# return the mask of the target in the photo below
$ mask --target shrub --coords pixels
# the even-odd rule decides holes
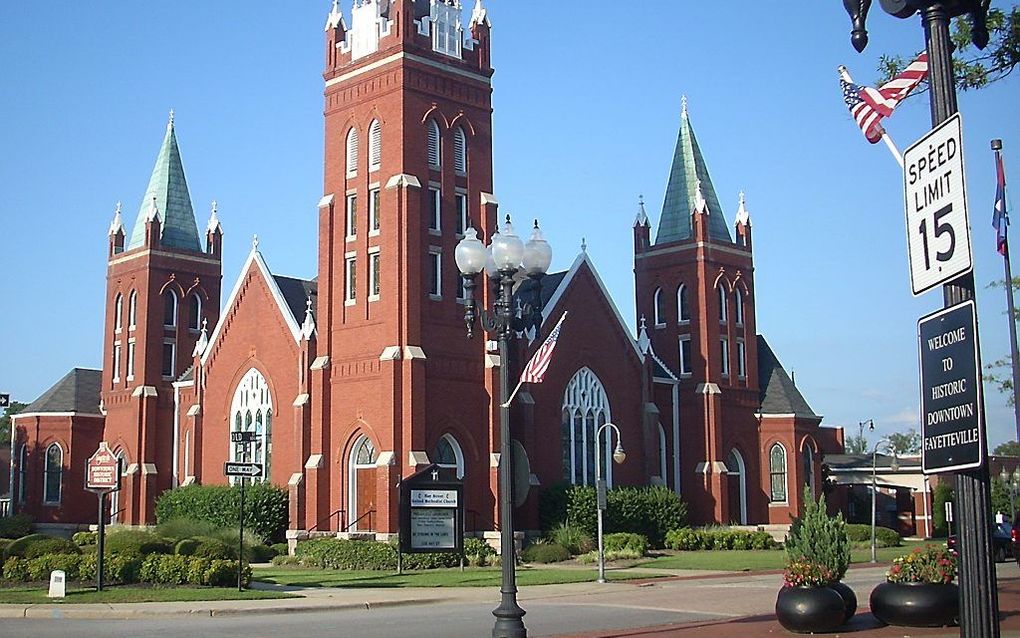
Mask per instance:
[[[64,570],[67,580],[78,580],[81,556],[76,554],[50,554],[27,560],[28,580],[35,582],[43,582],[49,580],[51,572],[55,570]]]
[[[14,516],[0,518],[0,538],[7,539],[16,539],[31,534],[32,524],[32,518],[26,514],[17,514]]]
[[[279,555],[272,559],[272,564],[275,566],[298,566],[302,565],[302,560],[299,556]]]
[[[468,537],[464,539],[464,554],[469,564],[473,566],[484,566],[491,563],[491,558],[495,556],[496,552],[493,547],[483,540],[475,537]]]
[[[572,525],[568,523],[560,523],[550,530],[547,536],[550,542],[564,547],[573,555],[577,555],[586,553],[592,549],[594,545],[591,536],[578,526]]]
[[[220,586],[231,586],[237,583],[237,561],[200,558],[178,555],[152,555],[142,561],[139,571],[140,581],[157,585],[173,586],[186,584]],[[248,585],[251,579],[251,567],[245,563],[242,567],[242,585]]]
[[[59,555],[70,554],[77,555],[82,553],[80,547],[70,540],[59,538],[46,538],[33,543],[25,549],[24,556],[27,559],[32,559],[48,555]]]
[[[8,544],[4,552],[4,559],[12,557],[25,557],[25,552],[34,544],[40,542],[54,539],[54,537],[43,534],[31,534],[17,539]]]
[[[817,502],[813,499],[809,488],[805,488],[804,511],[802,516],[793,520],[786,542],[786,551],[790,565],[796,562],[816,564],[822,567],[831,577],[831,582],[837,582],[844,576],[850,561],[850,542],[841,512],[834,517],[827,516],[824,493],[820,495]]]
[[[957,559],[953,552],[944,547],[933,545],[926,545],[923,549],[919,547],[915,548],[911,553],[901,556],[893,560],[893,564],[886,575],[889,582],[900,583],[924,583],[947,584],[954,580],[957,570]]]
[[[190,556],[194,555],[195,551],[201,543],[201,540],[194,538],[184,538],[177,542],[174,548],[174,553],[178,555]]]
[[[217,530],[217,526],[205,520],[197,520],[189,518],[179,517],[161,521],[157,524],[155,531],[159,536],[175,542],[188,538],[203,537],[210,536]]]
[[[708,550],[760,550],[773,549],[777,544],[768,532],[760,531],[728,530],[718,529],[694,530],[690,528],[681,528],[667,532],[665,545],[671,549],[685,551]]]
[[[950,484],[944,481],[940,481],[933,490],[933,536],[936,538],[944,538],[948,536],[949,528],[945,515],[945,504],[948,502],[955,502],[955,494]]]
[[[605,529],[611,532],[633,532],[646,536],[653,547],[662,547],[668,530],[684,526],[688,508],[673,491],[661,486],[644,487],[622,487],[609,490],[607,497],[607,510],[605,514]],[[544,490],[540,496],[539,505],[540,522],[543,529],[550,530],[559,524],[567,522],[581,529],[590,536],[595,536],[597,529],[597,507],[595,487],[561,485]]]
[[[282,543],[275,543],[270,546],[275,551],[278,556],[283,555],[289,555],[289,547],[288,543],[284,542]]]
[[[254,563],[263,563],[270,562],[278,554],[274,548],[263,544],[258,544],[246,549],[245,554],[245,559]]]
[[[192,554],[194,557],[223,560],[230,560],[238,558],[236,548],[216,538],[205,537],[193,539],[199,541]]]
[[[169,554],[173,552],[173,546],[169,541],[151,532],[141,530],[121,529],[108,535],[105,542],[105,547],[109,554],[141,557],[151,554]]]
[[[553,543],[536,543],[525,548],[522,554],[522,558],[525,562],[538,563],[551,563],[564,561],[570,559],[571,555],[568,549],[560,545]]]
[[[4,581],[17,582],[24,582],[28,581],[28,561],[22,558],[16,557],[10,557],[3,564],[2,574]]]
[[[204,571],[202,584],[210,586],[220,587],[236,585],[237,581],[237,561],[212,560]],[[242,568],[242,585],[246,587],[250,584],[252,577],[252,571],[251,566],[247,563],[243,563]]]
[[[897,547],[902,544],[900,535],[894,530],[889,528],[878,526],[876,529],[876,545],[879,547]],[[871,535],[871,526],[864,524],[846,524],[847,532],[851,541],[861,543],[870,543]]]
[[[603,541],[605,553],[626,551],[640,557],[644,555],[648,549],[648,539],[640,534],[628,533],[613,533],[604,536]]]
[[[191,564],[195,559],[191,557],[175,555],[161,555],[156,554],[146,557],[143,561],[139,572],[140,581],[160,585],[179,585],[188,583]]]
[[[395,548],[387,543],[329,538],[321,538],[298,543],[296,553],[304,565],[330,569],[355,570],[387,570],[396,568],[397,558]]]
[[[605,558],[607,562],[622,560],[634,560],[642,558],[643,555],[629,549],[611,550],[606,549],[605,552]],[[596,564],[598,561],[598,554],[597,549],[587,553],[576,557],[577,561],[582,564]]]
[[[237,525],[240,501],[240,486],[190,485],[184,487],[166,491],[157,499],[156,508],[157,521],[162,525],[176,519],[187,519],[206,522],[216,529]],[[288,496],[284,489],[266,483],[257,483],[245,488],[245,528],[250,530],[262,541],[278,541],[284,539],[288,518]],[[208,535],[210,530],[203,530],[203,535]]]
[[[404,568],[409,569],[418,570],[448,568],[457,567],[460,563],[461,558],[460,554],[448,552],[430,552],[428,553],[414,553],[404,554],[402,558]]]
[[[98,544],[98,532],[86,531],[81,531],[72,535],[72,540],[76,545],[80,547],[94,545]]]
[[[688,527],[671,530],[667,533],[665,540],[665,546],[673,550],[686,551],[692,551],[701,549],[701,540],[697,532]]]

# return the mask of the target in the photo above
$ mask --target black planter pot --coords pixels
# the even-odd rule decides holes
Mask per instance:
[[[847,585],[840,581],[830,586],[834,590],[839,594],[843,601],[844,605],[844,612],[843,623],[847,622],[854,616],[857,609],[858,603],[855,592]]]
[[[956,624],[959,614],[959,592],[956,584],[898,583],[885,582],[877,586],[870,595],[870,605],[872,614],[881,621],[891,625],[925,627],[945,626]]]
[[[835,590],[828,587],[783,587],[778,594],[776,605],[776,616],[782,626],[789,631],[796,633],[822,633],[834,630],[843,623],[846,610],[843,599]]]

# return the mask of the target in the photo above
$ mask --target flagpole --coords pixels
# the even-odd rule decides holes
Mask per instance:
[[[1004,245],[1003,256],[1005,275],[1004,287],[1006,292],[1007,302],[1007,318],[1009,327],[1010,343],[1010,355],[1012,376],[1014,412],[1017,440],[1020,441],[1020,367],[1018,367],[1018,354],[1016,320],[1008,239],[1008,211],[1005,204],[1005,181],[1003,177],[1003,235]],[[991,144],[995,154],[997,171],[1002,164],[1001,154],[1002,142],[998,139],[994,139]]]
[[[902,169],[904,166],[902,155],[891,139],[883,129],[883,133],[881,138],[892,155]],[[850,84],[854,84],[853,79],[848,70],[845,66],[840,65],[837,70],[843,80]]]

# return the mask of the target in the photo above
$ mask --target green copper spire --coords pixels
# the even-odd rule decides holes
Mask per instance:
[[[692,235],[691,215],[696,205],[696,194],[699,180],[709,216],[709,238],[732,243],[728,228],[705,162],[689,120],[686,96],[682,102],[681,124],[655,243],[661,244],[690,239]]]
[[[145,239],[145,223],[154,201],[161,224],[161,235],[160,242],[162,246],[201,252],[201,244],[174,129],[173,111],[171,111],[165,135],[133,228],[130,240],[127,246],[128,250],[143,246]]]

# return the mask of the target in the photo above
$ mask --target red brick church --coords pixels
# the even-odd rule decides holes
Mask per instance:
[[[632,332],[583,249],[566,272],[548,274],[540,285],[545,319],[533,339],[523,338],[513,360],[501,361],[482,338],[466,339],[463,288],[454,260],[455,247],[470,226],[487,239],[496,229],[499,206],[493,186],[490,21],[481,0],[467,16],[458,0],[371,0],[355,2],[349,25],[335,1],[325,23],[324,120],[324,187],[318,209],[318,276],[304,281],[274,274],[255,240],[240,274],[221,294],[223,233],[215,204],[202,237],[191,202],[172,115],[147,188],[129,233],[118,210],[109,232],[103,370],[74,369],[16,417],[14,506],[44,524],[95,523],[95,500],[83,497],[84,462],[103,439],[124,460],[124,487],[111,504],[111,520],[132,525],[154,524],[154,501],[162,491],[185,485],[224,483],[223,462],[244,459],[262,464],[264,480],[288,489],[292,534],[311,531],[397,532],[396,480],[431,462],[454,468],[465,481],[469,531],[494,530],[497,519],[499,366],[510,365],[512,378],[565,310],[570,312],[544,383],[525,385],[513,404],[513,430],[530,460],[532,491],[517,515],[519,529],[537,528],[537,493],[557,483],[593,484],[597,427],[610,420],[621,428],[627,462],[604,467],[611,485],[666,485],[689,503],[693,522],[784,523],[801,507],[803,485],[821,485],[820,455],[842,450],[842,430],[824,428],[756,328],[751,221],[741,196],[733,227],[727,223],[685,106],[655,239],[642,202],[633,225],[637,335]],[[229,442],[233,431],[254,431],[256,441],[248,450]],[[604,210],[625,225],[631,216]]]

